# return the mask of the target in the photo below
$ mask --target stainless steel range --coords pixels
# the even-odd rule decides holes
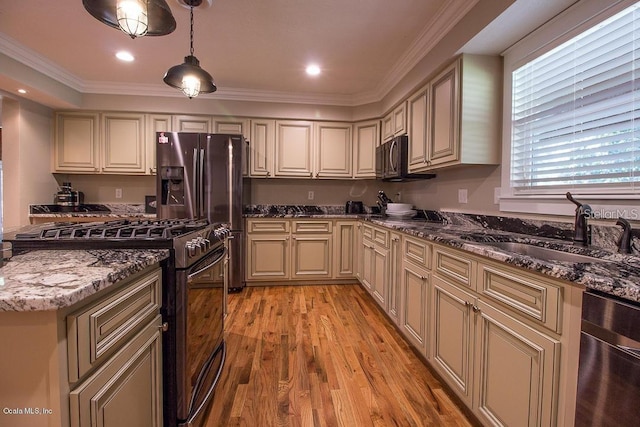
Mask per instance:
[[[223,336],[224,302],[229,230],[229,223],[210,224],[207,220],[175,219],[135,221],[124,220],[101,223],[49,224],[27,227],[4,238],[12,244],[13,253],[41,249],[83,249],[87,250],[104,249],[152,249],[167,248],[171,256],[163,262],[163,323],[167,325],[163,336],[164,426],[202,426],[213,396],[214,390],[223,369],[226,351]]]

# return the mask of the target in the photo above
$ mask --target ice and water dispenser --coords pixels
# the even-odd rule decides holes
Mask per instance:
[[[180,166],[165,166],[160,169],[161,185],[161,198],[160,203],[163,205],[184,205],[185,197],[184,167]]]

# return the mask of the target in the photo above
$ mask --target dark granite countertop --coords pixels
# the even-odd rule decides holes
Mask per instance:
[[[572,224],[559,222],[479,215],[429,211],[420,211],[417,219],[399,220],[372,214],[353,215],[344,213],[344,208],[339,206],[319,207],[280,205],[260,205],[245,209],[245,218],[336,218],[359,219],[406,233],[421,238],[459,249],[494,260],[563,280],[614,296],[640,303],[640,243],[637,239],[633,241],[631,255],[616,253],[616,241],[619,231],[615,226],[592,226],[592,245],[587,248],[572,244]],[[580,262],[547,260],[491,246],[491,242],[517,242],[597,258],[601,262]]]
[[[0,268],[0,311],[38,311],[55,310],[72,305],[140,271],[161,261],[169,256],[169,251],[165,249],[155,250],[42,250],[29,252],[14,256]]]

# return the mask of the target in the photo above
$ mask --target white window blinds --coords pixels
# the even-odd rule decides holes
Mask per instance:
[[[519,68],[512,73],[512,128],[510,185],[516,192],[525,193],[547,192],[551,190],[609,188],[616,192],[633,193],[640,192],[640,131],[638,91],[640,87],[636,74],[640,50],[640,3],[623,11]]]

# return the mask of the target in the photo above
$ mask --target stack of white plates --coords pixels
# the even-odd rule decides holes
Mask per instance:
[[[407,219],[411,218],[416,215],[417,210],[396,211],[388,211],[387,209],[386,214],[390,217],[396,218]]]

